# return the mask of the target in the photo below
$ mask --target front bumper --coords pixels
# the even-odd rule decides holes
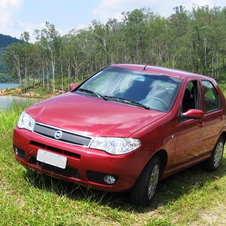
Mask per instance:
[[[132,188],[143,169],[148,158],[148,153],[139,149],[125,155],[118,156],[109,154],[102,151],[60,142],[56,140],[50,139],[36,134],[27,130],[16,127],[15,126],[13,140],[15,157],[24,166],[41,172],[48,175],[82,185],[83,186],[89,187],[100,190],[112,191],[116,192],[129,190]],[[65,169],[63,169],[37,161],[37,153],[39,149],[43,150],[63,156],[67,158],[67,164]],[[103,178],[107,175],[115,177],[116,182],[112,185],[107,184]]]

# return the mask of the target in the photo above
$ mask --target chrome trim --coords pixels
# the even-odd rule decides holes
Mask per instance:
[[[89,147],[93,140],[93,137],[85,135],[81,133],[71,132],[73,131],[68,130],[53,126],[51,126],[47,124],[40,123],[35,121],[35,122],[32,132],[38,135],[52,140],[57,141],[68,144],[82,147]],[[60,140],[50,137],[46,136],[42,134],[38,133],[34,131],[36,125],[38,125],[51,129],[57,130],[57,131],[59,130],[63,132],[68,133],[72,135],[78,136],[89,139],[91,140],[89,142],[88,145],[77,144],[65,141],[63,141],[59,139]]]

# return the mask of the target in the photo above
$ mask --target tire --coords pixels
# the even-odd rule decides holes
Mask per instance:
[[[206,162],[206,166],[207,170],[212,172],[217,170],[219,167],[221,163],[223,156],[224,146],[225,142],[222,136],[221,136],[217,142],[213,150],[212,151],[211,156]]]
[[[142,172],[136,183],[132,189],[131,192],[131,201],[135,204],[141,205],[142,206],[146,206],[150,204],[153,198],[158,184],[160,172],[160,160],[158,156],[154,156],[148,163]]]

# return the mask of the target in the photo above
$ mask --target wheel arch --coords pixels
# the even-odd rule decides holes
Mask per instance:
[[[226,132],[224,131],[223,131],[220,136],[223,137],[223,138],[226,143]]]
[[[163,149],[162,149],[158,151],[150,158],[149,162],[154,156],[158,156],[160,160],[160,179],[162,175],[166,166],[168,160],[168,156],[166,151]]]
[[[157,185],[160,178],[164,170],[167,163],[167,152],[164,150],[160,150],[150,157],[150,158],[147,162],[144,168],[130,192],[131,201],[135,204],[138,204],[142,206],[146,206],[149,205],[154,196]],[[154,169],[158,163],[160,166],[158,177],[156,182],[155,178],[156,174],[156,172],[154,177],[153,173]],[[149,191],[153,192],[150,195]],[[151,186],[150,183],[154,183]],[[150,171],[151,169],[151,173],[150,175]],[[154,180],[152,179],[150,178],[154,178]],[[151,197],[148,196],[151,195]],[[153,189],[152,191],[150,190]]]

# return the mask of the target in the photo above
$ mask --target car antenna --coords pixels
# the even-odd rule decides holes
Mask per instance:
[[[148,65],[149,61],[148,61],[146,65],[143,67],[143,72],[145,70]]]

